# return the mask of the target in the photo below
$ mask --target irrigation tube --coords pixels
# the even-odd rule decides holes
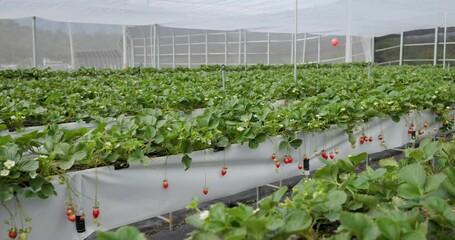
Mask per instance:
[[[374,137],[374,142],[359,145],[353,150],[345,132],[335,126],[328,131],[321,133],[298,133],[298,137],[304,141],[300,150],[288,149],[295,159],[293,164],[282,164],[277,173],[271,157],[276,145],[283,139],[279,136],[274,137],[261,144],[258,149],[252,150],[246,145],[234,144],[223,152],[213,152],[213,150],[205,150],[206,158],[204,162],[204,151],[193,152],[190,156],[193,160],[193,166],[185,172],[181,163],[181,155],[169,156],[166,164],[166,157],[153,158],[149,167],[134,165],[122,170],[116,170],[112,167],[103,167],[68,173],[74,188],[82,194],[74,198],[76,204],[84,209],[86,216],[86,232],[77,234],[75,225],[67,220],[65,203],[68,199],[65,187],[54,182],[58,195],[45,200],[35,199],[21,199],[22,208],[33,220],[31,224],[33,229],[29,239],[59,239],[72,240],[83,239],[98,230],[107,230],[185,208],[192,198],[197,197],[203,202],[227,196],[270,183],[296,176],[302,176],[302,172],[297,168],[297,164],[302,162],[303,154],[307,153],[310,158],[310,170],[315,170],[323,165],[312,153],[316,150],[324,149],[328,151],[338,148],[340,152],[335,158],[343,158],[350,154],[365,152],[373,153],[384,150],[377,139],[378,135],[382,134],[389,148],[396,148],[409,142],[410,138],[406,131],[408,122],[403,118],[400,122],[396,123],[389,119],[376,118],[365,124],[366,134]],[[102,226],[96,227],[92,222],[91,211],[94,204],[96,172],[98,173],[99,183],[98,198],[101,213],[99,219]],[[421,121],[429,122],[431,126],[428,131],[429,136],[434,126],[434,113],[428,112],[421,112]],[[5,220],[8,215],[2,207],[0,211],[0,221]],[[169,182],[169,189],[164,189],[161,184],[165,177],[166,168],[166,178]],[[203,195],[202,191],[205,184],[205,175],[209,191],[208,195]],[[224,177],[219,173],[225,163],[228,171]],[[278,156],[281,161],[287,151],[277,151]],[[15,204],[10,201],[6,203],[10,209]],[[362,132],[356,130],[355,135],[359,138]]]

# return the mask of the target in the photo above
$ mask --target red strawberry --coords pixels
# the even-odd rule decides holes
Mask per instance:
[[[203,192],[204,195],[207,195],[208,193],[208,187],[204,187]]]
[[[408,129],[408,134],[413,134],[414,132],[415,131],[411,128]]]
[[[414,124],[412,122],[410,126],[411,126],[412,129],[414,126]]]
[[[287,157],[285,157],[283,161],[284,161],[285,164],[289,164],[290,162],[289,158]]]
[[[360,144],[364,144],[364,142],[365,142],[363,138],[360,139]]]
[[[276,168],[280,168],[280,163],[281,162],[277,161],[275,162]]]
[[[223,176],[226,175],[227,171],[227,168],[225,167],[223,167],[221,171],[221,175]]]
[[[93,218],[98,218],[98,217],[100,213],[99,208],[98,207],[94,207],[92,212]]]
[[[373,137],[371,136],[370,135],[369,142],[373,142]]]
[[[429,125],[426,121],[423,126],[425,127],[423,128],[428,128],[429,126]]]
[[[298,167],[299,170],[302,170],[303,169],[303,165],[299,163],[297,167]]]
[[[163,180],[163,188],[167,189],[169,185],[168,181],[167,180]]]
[[[275,153],[273,153],[271,158],[273,159],[271,160],[275,160],[277,157]]]
[[[383,136],[381,135],[379,135],[378,138],[381,142],[383,140]]]
[[[331,154],[329,155],[331,159],[334,159],[334,154],[333,153],[329,153]]]
[[[76,217],[73,213],[71,216],[70,214],[67,218],[70,222],[74,222],[76,218]]]
[[[293,159],[290,155],[289,158],[289,163],[293,163]]]
[[[17,237],[17,232],[16,228],[12,228],[10,229],[8,234],[9,238],[14,239]]]
[[[424,130],[419,130],[418,134],[421,135],[425,134],[424,133]]]

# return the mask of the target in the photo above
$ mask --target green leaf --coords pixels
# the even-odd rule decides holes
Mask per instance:
[[[423,151],[419,149],[416,149],[412,151],[409,155],[409,156],[417,161],[420,161],[424,160],[424,153]]]
[[[412,184],[406,183],[404,183],[400,185],[397,190],[398,194],[399,195],[404,198],[408,199],[412,199],[419,198],[421,197],[423,193],[421,191],[418,187]]]
[[[398,168],[398,164],[396,160],[392,158],[385,158],[387,159],[382,159],[379,161],[379,165],[382,167],[386,168],[389,167],[394,168]]]
[[[412,231],[403,235],[401,239],[399,240],[425,240],[427,239],[423,233],[419,231]]]
[[[186,223],[191,225],[196,228],[201,228],[204,224],[204,220],[201,220],[199,214],[195,214],[188,217],[186,217],[185,221]]]
[[[398,178],[403,181],[407,183],[412,185],[418,189],[422,189],[423,190],[426,178],[426,174],[424,169],[421,165],[417,164],[413,164],[403,167],[398,173]]]
[[[191,143],[189,139],[182,139],[180,143],[180,148],[181,152],[185,154],[193,152],[192,151],[192,147]]]
[[[433,158],[436,153],[442,149],[442,143],[439,141],[432,141],[427,144],[426,144],[422,147],[423,151],[425,154],[426,159],[430,159]],[[428,137],[427,139],[429,139]]]
[[[196,232],[196,234],[191,238],[194,240],[219,240],[218,236],[216,234],[208,232]]]
[[[0,184],[0,201],[7,201],[13,198],[14,194],[13,194],[14,192],[13,187],[8,185],[2,184]]]
[[[146,240],[145,235],[139,232],[136,228],[129,226],[123,226],[116,231],[114,232],[98,232],[96,233],[97,237],[98,240]]]
[[[192,159],[193,158],[189,157],[189,155],[185,154],[182,158],[182,160],[181,160],[184,167],[185,172],[186,171],[191,167],[192,163]]]
[[[33,190],[37,191],[37,190],[41,189],[42,185],[46,182],[45,181],[42,177],[38,176],[34,179],[31,179],[30,182],[30,184]]]
[[[223,239],[226,240],[242,240],[246,239],[247,233],[247,229],[243,227],[241,228],[234,228],[229,230],[224,234],[223,235]]]
[[[345,203],[347,199],[347,194],[343,191],[335,190],[328,193],[327,197],[329,201],[326,204],[330,210],[331,211],[341,209],[342,204],[344,204]]]
[[[292,234],[301,232],[307,229],[311,226],[312,221],[312,217],[307,213],[307,211],[299,209],[294,209],[288,214],[287,214],[284,220],[284,231],[288,234]]]
[[[280,142],[279,146],[279,150],[283,151],[287,150],[287,149],[289,146],[289,142],[285,140],[284,140]]]
[[[437,197],[430,197],[432,198],[428,198],[423,201],[422,204],[425,208],[435,211],[437,213],[443,213],[448,210],[451,210],[451,207],[447,201],[441,198]]]
[[[448,193],[452,198],[455,198],[455,168],[451,167],[448,167],[443,170],[443,171],[447,177],[443,183],[442,184],[443,187]]]
[[[155,128],[151,126],[147,126],[144,133],[144,139],[147,141],[152,141],[154,137],[155,137],[157,132]]]
[[[226,147],[230,145],[230,142],[228,138],[224,136],[219,139],[218,140],[215,145],[219,147]]]
[[[432,175],[427,177],[424,188],[425,193],[429,193],[439,188],[439,187],[446,178],[447,177],[443,174],[438,174],[436,175]]]
[[[364,152],[350,157],[348,157],[349,160],[353,162],[354,165],[356,165],[363,161],[368,157],[368,153]]]
[[[382,234],[386,239],[393,240],[400,240],[400,226],[392,220],[388,218],[380,217],[381,218],[377,218],[376,221],[378,227]]]
[[[392,121],[396,122],[396,123],[400,122],[400,117],[395,115],[393,116],[392,117]]]
[[[25,172],[29,172],[37,170],[39,166],[39,162],[37,160],[31,159],[23,158],[16,162],[16,168],[21,171]]]
[[[294,148],[299,148],[301,146],[303,141],[300,139],[293,139],[293,140],[289,142],[290,146],[292,146]]]
[[[367,240],[371,239],[372,240],[378,237],[380,233],[378,228],[375,223],[371,218],[364,214],[358,213],[342,212],[340,215],[340,221],[342,226],[350,230],[354,235],[360,239]]]
[[[141,149],[137,149],[133,151],[133,152],[128,158],[127,162],[131,164],[140,163],[145,166],[149,165],[150,163],[150,159],[146,156],[145,156],[143,151]]]
[[[41,188],[41,189],[40,193],[41,192],[43,196],[42,198],[47,198],[54,195],[58,195],[57,194],[53,185],[54,184],[48,183],[44,183]]]
[[[363,194],[359,194],[355,193],[354,196],[355,201],[357,201],[368,207],[369,209],[373,209],[374,208],[378,205],[379,201],[379,199],[375,196]]]

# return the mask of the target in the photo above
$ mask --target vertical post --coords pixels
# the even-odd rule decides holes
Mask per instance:
[[[244,34],[244,66],[248,65],[247,64],[247,31],[245,31]]]
[[[404,44],[404,32],[401,32],[400,37],[400,44],[399,59],[399,64],[400,66],[403,65],[403,60]]]
[[[155,24],[152,26],[153,30],[153,65],[156,69],[157,67],[157,37],[156,24]]]
[[[33,60],[32,64],[33,68],[35,68],[37,67],[36,50],[36,16],[33,16],[32,19],[32,62]]]
[[[159,32],[160,31],[156,30],[156,48],[157,52],[156,50],[157,56],[157,68],[160,68],[160,41]]]
[[[147,43],[146,37],[144,35],[143,41],[144,45],[143,49],[144,57],[144,66],[142,67],[146,67],[147,65],[147,49],[146,44],[147,46],[146,42]],[[133,54],[133,58],[134,60],[134,56]],[[134,43],[134,38],[133,41]],[[134,48],[133,49],[134,51]]]
[[[317,50],[317,63],[320,63],[321,47],[321,35],[318,35],[318,39]]]
[[[226,31],[225,32],[225,44],[224,49],[225,55],[224,64],[227,65],[228,63],[228,35]]]
[[[304,39],[303,46],[302,59],[302,63],[305,63],[305,57],[306,49],[307,37],[307,33],[304,33]]]
[[[123,50],[123,55],[122,53],[123,61],[123,67],[124,69],[128,67],[127,56],[127,41],[126,30],[126,26],[124,25],[122,25],[122,30],[123,38],[122,36]]]
[[[150,42],[150,47],[149,45],[150,51],[150,67],[154,67],[154,42],[153,29],[153,25],[151,25],[150,28],[150,36],[149,34]]]
[[[297,43],[298,25],[298,0],[295,0],[295,29],[293,42],[294,48],[293,54],[294,72],[294,80],[297,81]]]
[[[205,31],[205,65],[208,65],[208,33],[209,32]]]
[[[446,55],[447,39],[447,12],[445,12],[444,29],[444,33],[443,50],[443,67],[445,70],[446,64]]]
[[[71,24],[69,21],[67,24],[68,29],[69,41],[70,47],[71,69],[74,69],[75,67],[74,49],[73,45],[73,41],[72,32]]]
[[[270,58],[271,54],[270,49],[270,32],[268,32],[267,35],[267,65],[270,65]]]
[[[348,63],[352,62],[352,39],[351,35],[346,35],[346,40],[345,57],[345,62]]]
[[[438,35],[439,27],[436,27],[435,30],[434,47],[434,52],[433,65],[435,66],[437,65],[437,61],[438,45]]]
[[[371,39],[371,63],[374,63],[375,59],[375,39],[373,36]]]
[[[174,69],[176,66],[175,51],[175,38],[174,31],[172,29],[171,27],[172,41],[172,65]]]
[[[191,35],[188,29],[188,37],[187,35],[188,39],[188,61],[187,59],[188,63],[188,68],[191,68]]]
[[[239,43],[238,48],[238,65],[241,65],[241,61],[242,45],[242,29],[239,29],[239,38],[238,45]]]
[[[291,52],[290,57],[290,64],[293,64],[294,56],[293,58],[294,54],[294,33],[291,33],[291,49],[290,54]]]

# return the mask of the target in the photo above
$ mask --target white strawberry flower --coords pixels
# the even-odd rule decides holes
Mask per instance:
[[[8,176],[10,172],[9,170],[5,169],[4,169],[0,171],[0,176]]]
[[[345,111],[346,109],[345,108],[341,108],[341,111]]]
[[[9,160],[7,160],[3,165],[8,169],[10,169],[15,166],[15,161]]]
[[[29,175],[32,179],[35,179],[36,178],[38,174],[37,175],[36,171],[32,171],[34,172],[30,172]]]
[[[257,208],[254,210],[253,209],[253,214],[255,214],[261,209]]]
[[[241,132],[245,130],[243,127],[239,127],[238,126],[237,131]]]
[[[316,116],[319,120],[321,117],[318,113]]]
[[[13,116],[10,117],[11,120],[16,120],[17,118],[17,117],[13,115]]]
[[[205,210],[201,212],[199,216],[200,221],[201,220],[204,220],[208,218],[209,214],[209,211]]]

